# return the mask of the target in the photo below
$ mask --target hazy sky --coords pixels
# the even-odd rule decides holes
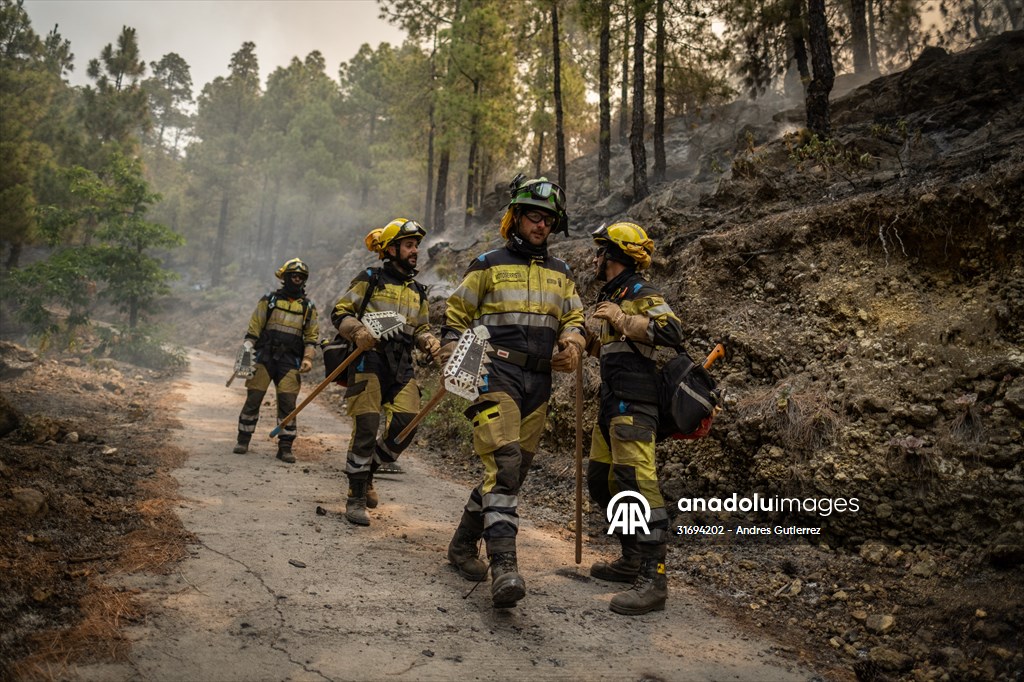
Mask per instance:
[[[123,25],[135,28],[142,57],[148,64],[171,52],[177,52],[190,65],[195,96],[214,78],[227,75],[231,57],[245,41],[255,42],[263,84],[274,69],[288,64],[293,56],[303,58],[315,49],[325,56],[328,75],[337,81],[338,65],[352,57],[363,42],[375,47],[381,42],[401,43],[405,35],[400,29],[378,18],[378,6],[374,0],[25,0],[24,4],[36,32],[43,37],[58,23],[61,35],[71,43],[75,67],[70,78],[73,85],[84,85],[90,82],[85,73],[89,59],[97,58],[104,45],[115,43]]]

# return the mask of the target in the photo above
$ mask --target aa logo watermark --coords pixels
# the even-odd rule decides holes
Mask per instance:
[[[651,508],[649,502],[640,493],[633,491],[621,491],[614,496],[609,503],[606,510],[606,517],[609,522],[608,534],[619,532],[625,535],[634,535],[641,531],[645,536],[650,534],[648,523],[651,518]]]

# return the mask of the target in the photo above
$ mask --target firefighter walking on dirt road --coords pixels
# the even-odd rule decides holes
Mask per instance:
[[[460,334],[473,327],[486,326],[493,349],[479,398],[465,411],[474,428],[473,444],[485,467],[484,480],[471,493],[448,549],[447,558],[467,580],[483,581],[489,567],[478,557],[477,542],[483,537],[490,563],[492,601],[496,608],[512,607],[525,596],[525,582],[518,572],[516,542],[519,521],[517,496],[535,455],[542,431],[551,389],[551,370],[573,372],[580,361],[584,345],[582,307],[568,263],[547,254],[548,238],[552,232],[569,232],[563,189],[543,178],[523,182],[520,174],[511,185],[511,199],[499,230],[507,245],[476,257],[467,270],[462,282],[447,301],[446,323],[442,328],[442,361],[452,354]]]
[[[657,368],[654,358],[656,346],[677,347],[681,342],[681,323],[662,297],[638,272],[650,266],[654,245],[643,229],[633,223],[619,222],[592,233],[598,248],[594,261],[597,281],[604,281],[597,307],[588,324],[588,352],[600,358],[601,387],[598,420],[593,430],[587,475],[590,497],[605,510],[615,494],[625,491],[640,493],[650,505],[651,515],[647,532],[634,535],[616,532],[623,554],[613,562],[597,562],[590,569],[591,576],[607,581],[632,583],[631,589],[613,596],[609,609],[619,614],[636,615],[663,609],[667,598],[667,583],[664,566],[667,548],[668,516],[657,478],[655,444],[658,425]]]
[[[237,442],[232,452],[239,454],[246,453],[259,419],[260,406],[271,382],[275,385],[278,423],[294,411],[301,384],[300,375],[311,371],[314,353],[319,341],[318,315],[315,306],[306,296],[305,285],[309,275],[309,268],[300,258],[292,258],[274,273],[282,284],[279,289],[262,297],[251,317],[244,341],[240,364],[249,377],[246,381],[247,396],[239,416]],[[282,429],[278,444],[277,458],[287,463],[295,463],[292,446],[297,434],[297,423],[293,420]]]
[[[331,320],[341,335],[363,352],[348,370],[346,398],[347,414],[355,420],[345,470],[349,484],[345,516],[353,524],[367,526],[371,523],[366,510],[378,507],[379,499],[373,483],[374,474],[382,464],[394,463],[413,438],[396,444],[396,437],[420,409],[420,390],[414,378],[412,350],[414,345],[437,360],[441,343],[430,333],[426,287],[415,280],[419,243],[427,233],[416,221],[399,218],[369,233],[365,241],[367,248],[383,261],[382,267],[366,269],[356,276],[334,307]],[[390,311],[403,315],[406,323],[396,336],[377,342],[360,319],[360,312]],[[378,438],[382,417],[384,430]]]

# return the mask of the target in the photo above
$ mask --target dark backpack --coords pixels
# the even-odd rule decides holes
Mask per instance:
[[[353,353],[354,347],[351,341],[336,333],[334,339],[329,342],[325,340],[321,342],[325,374],[325,378],[331,374],[343,362]],[[361,320],[369,301],[381,278],[382,269],[378,268],[373,270],[367,286],[366,292],[356,313],[356,317]],[[347,372],[342,372],[333,382],[347,388]]]
[[[354,350],[352,342],[337,333],[332,341],[321,341],[325,374],[325,378],[331,374]],[[356,317],[361,320],[371,297],[382,279],[382,268],[371,269],[371,275],[369,279],[367,289],[356,313]],[[347,372],[342,372],[333,382],[347,388]],[[418,282],[414,282],[422,301],[427,298],[427,288]]]
[[[721,399],[721,392],[712,376],[703,366],[696,364],[683,348],[677,348],[677,354],[658,373],[659,417],[658,442],[667,439],[696,439],[708,435],[718,405]]]

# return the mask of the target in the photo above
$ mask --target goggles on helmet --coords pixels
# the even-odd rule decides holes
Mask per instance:
[[[378,228],[372,231],[366,236],[365,243],[369,250],[378,253],[381,259],[385,258],[388,247],[392,244],[406,238],[415,238],[419,241],[426,236],[426,231],[417,221],[400,218],[394,220],[383,228]]]
[[[530,198],[544,200],[554,196],[557,208],[563,207],[565,203],[565,195],[563,190],[557,185],[549,181],[543,180],[518,188],[515,192],[515,198],[526,198],[521,196],[529,191]]]

